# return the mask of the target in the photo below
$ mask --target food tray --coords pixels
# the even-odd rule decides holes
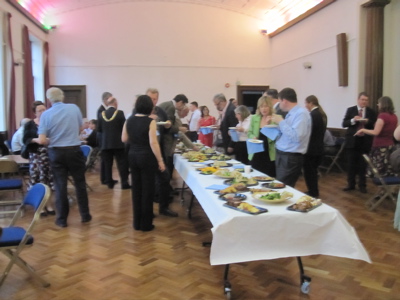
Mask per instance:
[[[298,210],[293,208],[293,206],[296,204],[293,204],[287,207],[287,210],[298,212],[306,213],[315,209],[316,208],[317,208],[322,205],[322,202],[316,205],[311,208],[304,210]]]
[[[253,178],[258,181],[261,182],[270,182],[274,180],[275,180],[275,178],[268,176],[254,176]]]
[[[275,187],[271,186],[271,183],[275,183],[273,182],[266,182],[268,183],[263,183],[262,186],[267,188],[274,189],[281,189],[286,187],[286,186],[284,183],[282,187]]]
[[[242,201],[247,199],[247,196],[243,194],[237,193],[225,193],[227,194],[222,194],[218,197],[220,200],[229,201]],[[231,194],[232,198],[226,198],[230,196]]]
[[[251,190],[248,188],[247,188],[243,190],[237,190],[237,193],[241,193],[248,192]],[[223,193],[219,192],[222,190],[217,190],[213,192],[218,195],[223,195],[228,193]]]
[[[226,163],[226,166],[219,166],[219,168],[225,168],[230,167],[233,165],[230,163]],[[211,163],[207,164],[207,166],[212,167],[214,167],[214,163]]]
[[[223,206],[224,206],[238,211],[252,215],[257,215],[259,214],[268,212],[268,209],[263,208],[258,206],[256,206],[252,205],[255,207],[258,209],[259,209],[259,211],[254,213],[249,211],[240,209],[227,203],[223,204]]]
[[[223,182],[225,185],[230,185],[234,184],[233,181],[233,179],[228,179]],[[241,183],[243,183],[247,186],[249,187],[250,186],[257,186],[258,184],[258,182],[257,182],[253,184],[248,184],[244,182]]]

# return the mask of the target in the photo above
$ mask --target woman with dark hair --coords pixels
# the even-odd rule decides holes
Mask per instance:
[[[128,118],[124,125],[121,138],[123,142],[129,143],[129,151],[128,156],[132,182],[131,188],[133,209],[133,226],[135,230],[150,231],[154,229],[153,220],[153,204],[155,188],[155,176],[158,167],[162,171],[166,169],[161,153],[157,137],[155,120],[149,117],[153,109],[153,103],[150,97],[146,95],[140,95],[136,101],[134,110],[135,114]]]
[[[392,168],[389,162],[389,158],[394,148],[394,144],[393,135],[398,123],[398,119],[394,112],[394,106],[391,98],[385,96],[378,99],[378,103],[377,105],[379,114],[373,130],[370,130],[363,128],[357,131],[355,135],[361,135],[366,134],[375,136],[374,137],[370,155],[372,162],[382,176],[393,176]],[[372,176],[372,172],[368,170],[368,175]]]
[[[201,113],[201,117],[199,121],[199,128],[208,126],[215,125],[216,121],[214,117],[209,115],[209,110],[207,106],[201,106],[200,109]],[[201,143],[209,147],[212,147],[213,143],[213,132],[212,132],[208,134],[203,134],[200,129],[199,139]]]
[[[237,160],[245,164],[249,163],[246,141],[248,139],[247,134],[250,126],[251,116],[250,112],[246,106],[242,105],[235,108],[235,115],[239,122],[236,126],[236,130],[238,137],[238,141],[234,145],[234,151],[236,160]]]
[[[310,196],[318,198],[319,197],[318,178],[318,168],[322,161],[324,150],[324,137],[327,125],[327,116],[319,102],[317,96],[311,95],[305,99],[305,106],[310,113],[312,122],[311,133],[307,151],[304,156],[303,169],[304,178],[308,189],[306,193]]]
[[[46,109],[46,107],[42,101],[34,101],[32,105],[32,109],[36,117],[32,120],[26,123],[24,129],[23,142],[29,150],[29,172],[30,176],[29,185],[29,189],[37,183],[42,183],[48,185],[53,192],[54,188],[53,176],[50,164],[47,147],[37,143],[38,133],[38,129],[41,115]],[[55,215],[55,211],[51,207],[50,200],[40,216]]]

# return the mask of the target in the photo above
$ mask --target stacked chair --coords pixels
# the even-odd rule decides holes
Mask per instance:
[[[1,158],[0,161],[0,206],[5,208],[14,207],[21,204],[23,198],[24,192],[24,182],[22,174],[20,169],[18,165],[14,160]],[[0,213],[1,214],[15,213],[17,209],[11,210],[2,209]],[[11,192],[13,193],[12,200],[6,200]],[[19,192],[21,195],[20,197],[16,197],[15,192]]]
[[[380,188],[377,193],[367,200],[366,205],[370,211],[374,210],[378,206],[386,199],[389,199],[396,203],[396,198],[397,192],[400,186],[400,178],[395,176],[385,177],[381,176],[368,155],[364,154],[363,156],[366,162],[372,170],[374,176],[372,180],[374,184]]]

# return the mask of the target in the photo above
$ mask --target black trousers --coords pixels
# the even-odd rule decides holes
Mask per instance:
[[[308,194],[313,197],[319,197],[318,178],[318,168],[322,161],[322,155],[306,155],[308,154],[304,155],[304,161],[303,165],[304,177],[308,190]]]
[[[105,149],[101,151],[102,161],[104,161],[104,173],[105,177],[104,184],[111,184],[113,180],[112,175],[113,162],[115,157],[122,185],[128,184],[129,166],[127,157],[125,149]]]
[[[170,184],[170,175],[168,169],[167,169],[162,172],[157,168],[156,175],[156,188],[158,192],[159,206],[159,211],[160,213],[165,210],[168,209],[169,205],[170,193],[171,189]]]
[[[157,161],[152,152],[134,151],[129,151],[129,163],[132,179],[132,184],[131,191],[132,195],[133,217],[133,227],[137,230],[142,230],[144,231],[152,229],[153,213],[153,203],[155,191],[155,177],[157,170]]]
[[[55,187],[56,199],[55,206],[56,204],[57,221],[61,223],[66,223],[69,212],[69,207],[67,187],[68,181],[68,174],[71,174],[73,179],[75,188],[77,201],[81,217],[85,219],[89,217],[88,195],[87,195],[85,175],[85,158],[79,146],[73,147],[49,148],[48,152],[49,154],[49,158],[52,169]]]
[[[188,131],[187,130],[186,135],[191,141],[192,142],[196,142],[198,139],[198,133],[195,131]]]
[[[249,164],[248,155],[247,146],[245,141],[238,141],[240,142],[236,142],[234,146],[235,159],[243,163],[244,164]]]
[[[301,173],[303,165],[303,155],[300,153],[295,153],[283,152],[279,150],[276,150],[276,179],[288,185],[294,187]]]
[[[356,178],[358,175],[358,186],[366,188],[366,163],[362,155],[366,153],[363,149],[357,148],[346,148],[347,168],[347,178],[348,186],[354,188],[356,185]]]

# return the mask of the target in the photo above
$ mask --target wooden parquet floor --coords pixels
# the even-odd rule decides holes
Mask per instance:
[[[43,288],[18,267],[14,266],[0,291],[0,299],[33,299],[76,300],[109,299],[113,300],[130,299],[225,299],[223,292],[223,278],[224,266],[209,266],[209,248],[202,246],[202,241],[211,241],[210,223],[198,203],[194,206],[192,219],[186,218],[186,206],[182,207],[178,195],[171,207],[180,214],[178,218],[159,217],[156,203],[154,209],[157,216],[154,222],[156,229],[148,233],[133,231],[130,191],[120,189],[118,183],[113,190],[99,184],[98,173],[88,173],[87,179],[94,191],[89,193],[91,211],[94,219],[88,224],[81,224],[76,204],[70,209],[69,227],[62,229],[54,225],[54,217],[42,218],[34,230],[35,242],[34,246],[23,251],[21,256],[34,266],[38,273],[51,283],[50,288]],[[393,229],[394,204],[386,202],[374,212],[367,211],[364,206],[365,196],[357,191],[346,193],[341,190],[345,183],[345,175],[334,172],[327,176],[322,176],[320,182],[321,197],[323,201],[339,210],[355,229],[371,257],[373,264],[342,258],[317,255],[303,258],[306,274],[312,277],[311,292],[307,295],[301,294],[299,287],[299,272],[296,260],[291,258],[235,264],[231,266],[230,277],[233,299],[314,299],[318,300],[377,299],[400,299],[400,232]],[[305,191],[302,178],[295,188]],[[0,256],[0,267],[4,267],[8,259]],[[0,218],[0,225],[6,225],[8,220]],[[180,179],[176,178],[176,187],[181,185]],[[370,184],[370,194],[374,191]],[[23,220],[28,220],[31,212]],[[190,200],[187,192],[186,201]]]

